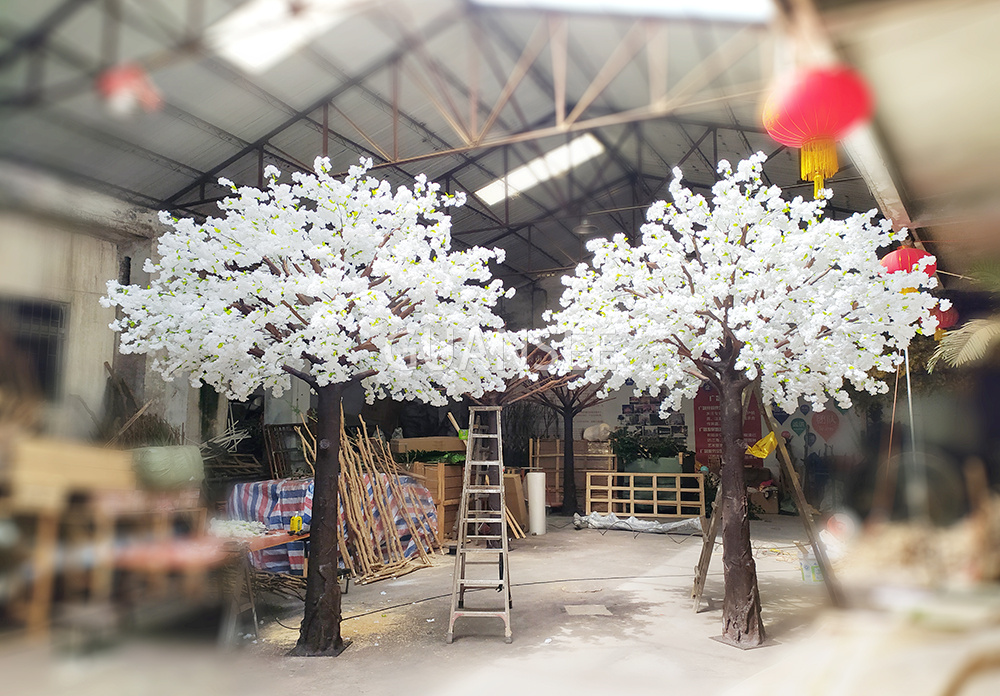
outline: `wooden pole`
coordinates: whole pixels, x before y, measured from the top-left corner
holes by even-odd
[[[846,602],[827,555],[825,549],[819,541],[818,532],[809,510],[801,485],[786,448],[782,437],[777,437],[779,457],[779,462],[784,466],[785,472],[792,484],[793,494],[808,537],[818,564],[822,573],[831,601],[835,607],[841,608],[846,606]],[[766,427],[770,431],[775,431],[772,409],[768,401],[761,397],[762,411]]]
[[[703,528],[704,536],[702,549],[698,563],[695,567],[695,577],[692,590],[693,608],[696,614],[700,609],[700,604],[715,542],[717,536],[721,505],[719,500],[713,506],[713,511],[706,531],[703,518]]]

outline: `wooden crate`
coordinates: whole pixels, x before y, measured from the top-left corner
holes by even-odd
[[[466,441],[456,437],[421,437],[417,438],[400,438],[389,441],[390,453],[397,454],[413,451],[440,452],[466,452]]]
[[[533,439],[529,443],[531,469],[543,471],[546,475],[546,502],[553,507],[561,507],[563,500],[563,439]],[[617,460],[608,441],[593,441],[577,440],[573,442],[574,452],[574,467],[578,506],[582,509],[585,503],[586,477],[588,471],[608,472],[617,470]]]
[[[705,517],[704,475],[700,474],[666,473],[622,473],[588,472],[586,487],[586,513],[597,512],[601,514],[613,513],[620,517],[654,518]]]
[[[112,449],[53,439],[18,437],[12,438],[7,449],[0,488],[4,491],[4,502],[14,510],[35,513],[45,512],[58,513],[64,509],[72,494],[96,491],[131,491],[138,487],[132,464],[132,452]]]
[[[200,490],[150,492],[140,490],[134,473],[132,452],[91,446],[70,441],[29,437],[13,437],[0,444],[0,506],[23,526],[26,532],[23,542],[33,578],[11,608],[11,615],[23,619],[29,632],[37,634],[46,630],[57,582],[68,596],[80,594],[90,601],[101,602],[111,598],[114,554],[119,523],[132,538],[168,538],[172,533],[177,515],[185,515],[195,533],[204,532],[206,510],[200,506]],[[60,547],[88,547],[94,554],[86,565],[71,553],[61,564],[57,563]]]
[[[453,530],[461,498],[464,466],[455,464],[414,462],[412,471],[421,481],[430,493],[436,507],[438,522],[438,541],[454,538]]]
[[[523,529],[527,528],[529,520],[523,483],[520,474],[517,469],[513,471],[505,471],[504,476],[504,493],[507,507],[514,519]]]

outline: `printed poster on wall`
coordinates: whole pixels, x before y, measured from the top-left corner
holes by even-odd
[[[704,383],[700,388],[694,400],[694,421],[696,458],[700,463],[709,465],[715,471],[721,463],[722,449],[721,416],[719,394],[710,383]],[[762,437],[759,399],[754,395],[747,405],[744,413],[743,436],[749,446]],[[763,460],[744,454],[744,466],[763,467]]]

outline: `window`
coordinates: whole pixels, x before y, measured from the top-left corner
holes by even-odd
[[[60,381],[68,315],[68,305],[40,300],[20,300],[0,297],[0,332],[27,363],[31,377],[47,400],[54,400],[60,395]]]

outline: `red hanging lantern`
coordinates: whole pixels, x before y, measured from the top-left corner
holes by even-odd
[[[958,323],[959,315],[954,306],[952,306],[945,310],[941,310],[938,306],[931,310],[931,314],[938,319],[938,328],[943,330],[953,327]]]
[[[907,272],[915,270],[919,267],[919,262],[926,257],[934,258],[933,255],[923,250],[912,247],[903,246],[888,254],[880,260],[881,265],[890,273],[901,272]],[[933,260],[923,270],[929,277],[933,277],[937,269],[936,260]]]
[[[132,114],[138,105],[148,112],[157,111],[162,105],[162,97],[146,71],[141,66],[133,64],[122,64],[108,68],[99,75],[96,82],[96,87],[112,114],[118,117],[124,117]]]
[[[870,117],[872,104],[868,88],[858,74],[843,66],[834,66],[809,69],[798,74],[789,82],[781,85],[772,93],[765,105],[762,116],[763,125],[772,138],[783,145],[800,148],[800,170],[802,179],[814,182],[814,197],[822,187],[824,180],[839,171],[835,143],[843,138],[851,128]]]
[[[934,337],[935,341],[940,341],[945,334],[945,330],[956,325],[959,317],[957,310],[952,306],[945,310],[941,310],[940,307],[936,307],[931,310],[931,315],[937,319],[938,325],[934,333]]]

